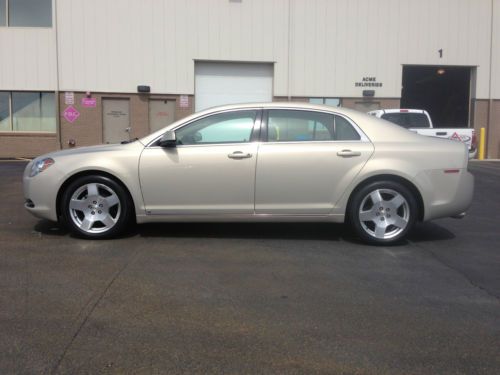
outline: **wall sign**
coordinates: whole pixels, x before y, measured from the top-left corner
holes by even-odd
[[[69,122],[72,123],[77,120],[77,119],[80,115],[80,113],[71,105],[65,109],[63,113],[64,118]]]
[[[84,107],[91,108],[95,108],[96,106],[96,98],[91,98],[85,97],[81,99],[81,105]]]
[[[368,77],[363,77],[361,81],[359,82],[355,82],[355,87],[382,87],[383,85],[383,83],[381,82],[377,82],[377,78],[376,77],[372,77],[366,76]]]
[[[65,104],[68,105],[74,105],[74,92],[65,92]]]
[[[179,101],[179,107],[182,108],[189,108],[189,96],[187,95],[181,95]]]

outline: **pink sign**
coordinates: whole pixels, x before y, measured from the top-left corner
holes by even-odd
[[[96,98],[90,98],[85,97],[81,99],[81,105],[84,107],[92,108],[90,107],[96,107]]]
[[[70,106],[66,108],[63,113],[64,118],[69,122],[72,123],[80,116],[80,113],[72,106]]]

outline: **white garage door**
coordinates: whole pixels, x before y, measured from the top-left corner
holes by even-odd
[[[198,62],[195,66],[195,107],[196,111],[219,105],[241,103],[267,102],[272,101],[273,69],[272,64],[250,63],[232,63]]]

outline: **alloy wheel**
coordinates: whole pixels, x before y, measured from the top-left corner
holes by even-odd
[[[410,219],[410,206],[404,196],[396,191],[391,189],[376,189],[364,197],[360,205],[358,217],[360,223],[364,231],[372,237],[379,239],[390,239],[396,237],[405,230],[409,223]]]
[[[120,200],[115,191],[108,186],[101,183],[88,183],[75,190],[70,199],[69,204],[69,210],[71,219],[76,226],[82,231],[86,233],[103,233],[108,231],[116,225],[121,214],[121,205]]]

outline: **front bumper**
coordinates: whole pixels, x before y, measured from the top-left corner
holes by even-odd
[[[41,173],[33,177],[29,177],[29,175],[33,161],[26,166],[23,177],[23,189],[25,201],[24,208],[34,216],[38,218],[56,221],[58,220],[56,209],[56,203],[58,187],[59,175],[57,167],[54,165]]]

